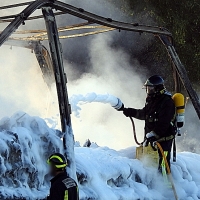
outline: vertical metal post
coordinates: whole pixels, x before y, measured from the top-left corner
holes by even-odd
[[[67,86],[66,87],[67,79],[64,70],[62,55],[62,50],[57,28],[55,17],[51,7],[46,7],[42,9],[42,10],[46,25],[48,36],[51,55],[53,65],[53,69],[55,77],[59,106],[61,122],[62,130],[64,134],[63,142],[64,152],[65,150],[65,155],[68,161],[68,172],[71,177],[75,178],[75,171],[74,150],[74,138],[71,126],[71,121],[70,117],[71,111],[68,99]]]
[[[180,86],[178,84],[181,82],[179,81],[180,79],[187,92],[195,109],[197,114],[200,120],[200,103],[199,98],[195,90],[194,90],[187,74],[187,72],[185,68],[181,62],[171,40],[172,39],[164,35],[159,35],[159,37],[162,42],[165,46],[171,60],[173,64],[174,70],[176,70],[176,74],[175,81],[177,81],[176,90],[179,92],[178,90],[180,90]]]
[[[179,76],[173,63],[172,64],[173,77],[174,81],[174,91],[177,93],[181,92],[181,85]]]

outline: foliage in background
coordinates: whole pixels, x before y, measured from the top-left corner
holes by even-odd
[[[99,0],[99,4],[95,4],[88,11],[93,12],[97,14],[101,13],[102,16],[107,17],[126,22],[144,24],[148,25],[165,27],[174,35],[175,47],[182,63],[184,64],[188,72],[189,77],[193,84],[197,84],[200,80],[200,17],[199,13],[200,9],[200,0],[179,0],[175,1],[169,0]],[[109,45],[115,50],[122,50],[130,56],[131,65],[133,66],[134,70],[143,75],[144,79],[149,76],[155,74],[160,74],[167,80],[167,84],[173,91],[173,82],[171,64],[166,50],[159,40],[151,34],[146,33],[140,34],[135,32],[123,31],[119,32],[117,29],[112,35],[112,40]],[[90,52],[89,45],[93,36],[89,37],[79,38],[74,45],[74,40],[63,41],[64,57],[69,63],[73,63],[73,70],[76,70],[76,76],[73,78],[78,79],[83,74],[91,71],[90,58],[89,56]],[[65,24],[68,18],[60,20]],[[77,49],[84,49],[84,51],[77,51]],[[95,6],[98,6],[97,11]]]
[[[194,82],[200,81],[200,16],[200,0],[180,0],[176,1],[166,0],[123,0],[125,3],[121,9],[127,12],[132,16],[133,20],[139,16],[142,21],[142,18],[146,18],[153,19],[153,23],[149,24],[149,21],[147,21],[146,25],[156,25],[161,26],[166,28],[170,30],[174,36],[175,46],[179,56],[182,62],[185,66],[189,74],[190,79]],[[158,70],[162,68],[169,69],[169,64],[167,61],[167,57],[166,52],[162,45],[158,44],[160,42],[156,42],[153,39],[152,42],[146,46],[141,53],[136,56],[144,66],[150,66]],[[162,69],[160,73],[167,74]],[[127,1],[129,5],[129,9],[127,6]]]

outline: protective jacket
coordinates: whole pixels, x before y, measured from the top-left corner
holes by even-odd
[[[161,94],[154,96],[147,96],[146,101],[145,107],[142,109],[140,109],[128,108],[126,112],[127,113],[129,117],[133,117],[141,120],[145,120],[145,135],[149,132],[154,131],[159,138],[171,136],[174,132],[175,130],[174,129],[173,122],[175,118],[175,106],[170,94],[166,93],[162,94]]]
[[[68,176],[66,172],[64,172],[55,176],[51,181],[50,196],[46,199],[49,200],[78,200],[79,198],[78,192],[78,188],[76,183],[73,179]]]

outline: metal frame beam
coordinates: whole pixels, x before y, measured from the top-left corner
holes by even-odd
[[[12,8],[16,8],[17,7],[29,5],[35,1],[30,1],[28,2],[20,3],[14,4],[3,6],[0,7],[0,11],[1,10]]]
[[[66,87],[67,82],[66,73],[65,75],[64,68],[62,54],[62,49],[61,44],[59,40],[58,29],[56,23],[55,17],[51,7],[42,7],[42,12],[44,16],[48,36],[49,44],[51,55],[53,70],[56,84],[58,99],[60,114],[61,121],[62,131],[64,134],[63,138],[63,142],[64,152],[68,162],[68,172],[73,178],[75,175],[75,165],[74,154],[72,154],[72,153],[74,149],[74,139],[71,127],[71,120],[70,116],[71,112],[69,101],[68,99],[67,86]]]
[[[55,77],[59,102],[60,115],[61,117],[62,131],[66,133],[66,125],[70,125],[70,109],[68,99],[66,83],[66,76],[64,72],[62,56],[62,52],[61,45],[59,41],[58,33],[54,14],[52,8],[63,12],[86,20],[90,23],[94,23],[117,29],[142,33],[144,32],[153,34],[159,37],[165,46],[168,52],[174,66],[173,69],[174,77],[176,85],[176,91],[180,91],[179,82],[179,77],[184,86],[193,104],[199,118],[200,118],[200,106],[199,99],[191,84],[186,71],[179,58],[177,54],[173,45],[173,40],[172,35],[169,31],[164,28],[141,25],[137,23],[133,24],[115,21],[109,18],[106,18],[87,12],[83,9],[74,7],[65,3],[59,1],[53,0],[37,0],[30,3],[20,14],[16,16],[8,26],[4,29],[0,35],[0,46],[4,43],[17,28],[27,20],[30,15],[37,9],[43,8],[43,14],[46,24],[48,35],[52,61]],[[5,8],[5,6],[2,8],[1,6],[0,10]],[[16,7],[16,5],[12,7]],[[65,143],[64,146],[66,148]]]
[[[50,0],[36,0],[30,4],[18,15],[16,15],[15,19],[7,26],[1,34],[0,37],[0,46],[4,43],[7,38],[32,14],[36,9],[39,9],[46,6],[49,6],[56,9],[75,16],[86,20],[90,22],[95,23],[117,29],[130,31],[139,32],[141,33],[144,32],[155,34],[157,34],[166,35],[171,37],[172,35],[169,31],[163,28],[150,26],[141,25],[137,23],[133,24],[126,23],[115,21],[109,18],[105,18],[85,11],[83,9],[74,7],[70,5],[66,4],[62,2]]]
[[[36,10],[44,6],[50,6],[50,7],[72,15],[86,20],[92,23],[96,23],[102,25],[121,30],[132,31],[141,33],[145,32],[154,34],[160,37],[168,52],[172,61],[174,66],[176,66],[172,69],[176,71],[172,72],[180,77],[174,76],[176,86],[178,92],[179,89],[179,80],[180,78],[190,97],[199,118],[200,118],[200,106],[199,99],[196,93],[192,87],[186,71],[179,58],[176,52],[172,42],[168,45],[167,41],[173,41],[172,34],[167,30],[163,28],[141,25],[137,23],[131,24],[115,21],[109,18],[105,18],[85,11],[84,9],[78,8],[72,6],[59,1],[51,0],[39,0],[32,2],[18,15],[15,18],[4,30],[0,35],[0,47],[4,43],[11,34]],[[162,39],[166,37],[168,39]]]
[[[60,113],[61,117],[62,125],[62,131],[65,132],[66,130],[66,123],[69,124],[70,120],[70,111],[68,97],[66,85],[67,81],[66,76],[64,70],[62,54],[62,49],[61,44],[59,40],[58,29],[57,29],[55,17],[53,12],[51,8],[50,7],[46,7],[42,9],[46,25],[48,36],[49,43],[51,55],[53,66],[53,70],[54,70],[58,96]]]
[[[158,36],[165,46],[175,69],[176,75],[175,73],[176,78],[175,76],[176,86],[177,92],[180,92],[180,83],[179,79],[180,79],[191,100],[198,116],[200,120],[200,105],[199,98],[197,94],[193,88],[187,74],[187,72],[178,55],[173,45],[171,40],[167,37],[162,35]],[[177,73],[178,76],[176,76]]]
[[[41,8],[41,7],[46,5],[52,1],[48,0],[36,0],[29,5],[18,15],[15,18],[2,32],[0,35],[0,46],[4,43],[13,32],[22,24],[23,24],[26,19],[37,9]]]

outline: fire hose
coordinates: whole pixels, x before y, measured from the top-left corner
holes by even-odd
[[[163,149],[160,144],[160,143],[156,141],[155,144],[160,151],[164,160],[167,171],[168,178],[171,184],[175,199],[178,200],[178,197],[175,187],[172,176],[170,168],[166,157],[164,153]],[[131,123],[132,123],[133,133],[134,139],[136,144],[138,145],[142,145],[143,144],[138,142],[136,132],[135,125],[134,121],[132,117],[130,117]]]
[[[133,131],[134,139],[137,145],[141,145],[143,144],[138,142],[136,132],[135,125],[134,121],[132,117],[130,117],[131,123],[132,121],[132,125]]]
[[[165,155],[163,149],[160,144],[161,143],[155,142],[156,145],[160,151],[164,160],[167,171],[167,173],[169,180],[171,184],[175,199],[178,200],[178,197],[175,187],[172,176],[170,168]]]

